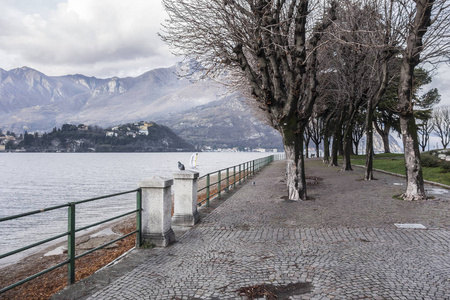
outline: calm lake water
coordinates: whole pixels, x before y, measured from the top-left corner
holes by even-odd
[[[0,217],[10,216],[48,207],[114,193],[136,189],[139,180],[152,176],[173,177],[172,174],[178,171],[177,162],[181,161],[188,168],[191,153],[0,153]],[[66,231],[67,227],[67,208],[51,211],[13,221],[0,222],[0,255],[10,251]],[[77,228],[117,215],[119,210],[123,212],[135,209],[135,193],[97,201],[77,206]],[[197,170],[201,175],[269,155],[271,153],[253,153],[240,152],[236,153],[198,153]],[[21,254],[0,260],[0,267],[20,259]]]

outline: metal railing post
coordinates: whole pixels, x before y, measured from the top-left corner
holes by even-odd
[[[227,168],[226,171],[226,190],[228,193],[229,187],[229,168]]]
[[[221,172],[219,169],[218,174],[218,197],[220,200],[221,196]]]
[[[241,185],[241,164],[239,164],[239,185]]]
[[[210,205],[209,196],[210,198],[210,174],[207,174],[206,181],[206,206],[209,207]]]
[[[236,188],[236,166],[233,166],[233,184],[234,186],[232,187]]]
[[[68,238],[68,257],[69,261],[68,268],[68,284],[73,284],[75,281],[75,204],[73,203],[69,203],[68,212],[68,229],[69,233]]]
[[[136,227],[137,231],[136,238],[136,245],[137,247],[141,247],[142,245],[142,191],[143,190],[139,189],[136,196],[137,197],[136,206],[137,211],[138,209],[136,216]]]
[[[253,160],[252,163],[252,174],[254,177],[255,173],[255,160]]]

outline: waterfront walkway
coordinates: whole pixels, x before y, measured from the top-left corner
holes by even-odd
[[[309,200],[301,202],[286,201],[285,162],[275,162],[250,179],[232,195],[202,219],[200,223],[178,238],[176,243],[166,248],[135,250],[118,263],[70,287],[53,298],[61,299],[248,299],[238,290],[249,287],[277,287],[272,291],[282,299],[450,299],[450,197],[449,192],[426,185],[434,199],[420,202],[405,202],[392,197],[404,190],[404,179],[376,172],[376,180],[368,182],[362,180],[362,169],[344,173],[338,168],[325,167],[319,160],[307,160],[308,192]],[[423,224],[427,229],[397,228],[394,223]]]

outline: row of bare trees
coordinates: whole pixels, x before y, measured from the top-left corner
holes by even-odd
[[[426,151],[426,146],[429,145],[429,138],[431,133],[434,132],[440,139],[442,146],[446,150],[450,142],[450,106],[441,106],[433,109],[432,114],[420,120],[418,123],[419,145],[422,147],[422,151]]]
[[[162,0],[170,18],[164,24],[161,36],[172,48],[174,53],[198,61],[208,76],[229,75],[229,83],[240,87],[243,93],[254,100],[271,125],[280,132],[283,139],[287,164],[287,185],[290,199],[298,200],[307,198],[303,154],[304,133],[309,122],[321,121],[320,126],[328,129],[322,136],[310,131],[308,135],[315,144],[323,139],[326,151],[332,135],[331,165],[338,163],[334,159],[342,140],[344,159],[344,169],[351,170],[350,156],[355,124],[364,122],[367,139],[366,148],[366,180],[372,179],[373,129],[374,119],[386,117],[375,113],[380,110],[381,104],[388,93],[396,93],[395,102],[384,104],[389,106],[389,113],[397,117],[405,151],[405,164],[407,171],[407,187],[403,197],[408,200],[421,199],[425,197],[420,159],[415,112],[415,69],[422,63],[436,64],[449,57],[450,5],[444,0],[199,0]],[[379,131],[390,129],[388,125]]]

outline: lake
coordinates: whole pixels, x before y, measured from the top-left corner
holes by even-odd
[[[0,153],[0,217],[9,216],[53,206],[109,194],[136,189],[139,180],[153,176],[172,177],[178,170],[177,164],[179,160],[189,169],[189,159],[193,153]],[[18,220],[0,222],[0,255],[10,251],[66,231],[67,227],[67,208],[27,217]],[[119,210],[123,212],[135,209],[135,193],[118,197],[105,199],[77,206],[77,228],[116,215]],[[270,155],[271,153],[237,152],[199,152],[196,171],[202,175],[245,162]],[[0,260],[0,267],[20,259],[21,255],[14,256]]]

